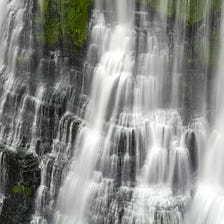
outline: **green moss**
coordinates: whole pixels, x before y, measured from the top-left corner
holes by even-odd
[[[218,60],[219,50],[219,44],[216,44],[220,42],[220,33],[218,32],[213,31],[210,35],[209,44],[210,42],[210,58],[209,62],[211,66],[214,65],[216,65]]]
[[[222,3],[223,5],[223,0],[212,0],[211,3],[211,8],[213,12],[220,12],[221,11]]]
[[[70,36],[73,41],[74,44],[78,46],[82,45],[85,40],[86,42],[87,36],[88,16],[89,8],[91,1],[89,0],[81,0],[77,1],[71,0],[64,0],[62,5],[63,9],[61,11],[61,15],[63,19],[62,26],[62,30],[66,35]],[[66,9],[68,10],[63,10]]]
[[[17,60],[17,64],[18,63],[21,65],[26,65],[28,62],[28,58],[25,56],[21,54],[17,55],[16,62]]]
[[[211,1],[211,5],[206,5],[206,0],[168,0],[168,5],[167,16],[171,17],[175,15],[181,20],[186,19],[187,22],[191,25],[192,25],[204,19],[204,17],[208,14],[207,10],[211,11],[208,13],[212,13],[221,11],[222,4],[222,0],[213,0]],[[160,1],[156,0],[137,0],[137,2],[141,3],[145,2],[151,7],[157,11],[163,14],[165,12],[162,12],[162,7],[160,7]],[[178,3],[179,1],[179,5],[178,7]]]
[[[44,33],[43,41],[44,39],[44,44],[50,47],[54,46],[58,43],[63,42],[67,40],[76,46],[81,47],[87,39],[87,32],[89,13],[89,9],[91,5],[93,0],[48,0],[42,1],[44,0],[39,0],[39,3],[41,11]]]
[[[33,187],[29,187],[25,186],[18,182],[17,185],[16,185],[12,188],[12,192],[15,194],[18,194],[24,196],[22,197],[27,197],[31,196],[31,195],[33,191]]]
[[[193,0],[195,1],[191,1],[189,8],[188,22],[193,25],[193,24],[202,20],[206,15],[207,14],[210,6],[206,6],[206,1],[204,0]]]
[[[39,6],[40,6],[41,14],[42,16],[44,12],[45,1],[43,0],[38,0]]]
[[[51,48],[60,43],[69,42],[78,47],[82,47],[87,39],[88,31],[87,27],[88,27],[89,10],[94,0],[38,0],[40,8],[44,32],[42,39],[39,34],[35,36],[38,41],[43,41],[44,45],[45,45]],[[136,0],[138,3],[143,4],[141,3],[147,4],[151,7],[158,11],[162,14],[167,14],[167,16],[171,17],[175,15],[180,19],[186,19],[189,24],[192,25],[202,20],[207,13],[206,10],[206,0],[189,0],[186,6],[187,0],[181,0],[168,0],[168,8],[167,12],[163,12],[160,1],[156,0]],[[220,11],[222,3],[222,0],[211,0],[210,10],[212,13]],[[36,23],[40,22],[38,18],[35,18]],[[178,10],[178,1],[179,1],[180,5]],[[187,6],[187,14],[185,9]]]

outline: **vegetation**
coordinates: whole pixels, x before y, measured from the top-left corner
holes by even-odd
[[[205,0],[168,0],[168,8],[167,15],[170,17],[174,16],[175,12],[177,11],[180,13],[176,14],[179,18],[180,19],[186,19],[190,25],[192,25],[199,21],[203,20],[203,18],[210,13],[215,13],[221,11],[222,0],[212,0],[210,4]],[[162,13],[162,7],[160,7],[160,1],[156,0],[136,0],[141,3],[142,3],[146,1],[148,5],[161,13]],[[186,14],[184,13],[189,12]]]
[[[88,30],[87,28],[88,26],[89,10],[93,1],[94,0],[39,0],[40,10],[41,8],[41,14],[44,32],[43,39],[44,44],[50,47],[62,42],[66,41],[71,42],[77,47],[81,47],[87,39]],[[38,39],[40,39],[39,35],[37,34]],[[38,19],[35,21],[38,22]]]
[[[35,22],[43,24],[43,35],[36,33],[36,39],[39,41],[43,41],[44,45],[45,45],[51,48],[58,44],[70,43],[77,47],[82,47],[87,39],[88,31],[87,27],[88,27],[89,10],[94,0],[39,0],[39,4],[41,12],[41,18],[35,18]],[[221,8],[222,0],[212,0],[210,6],[206,7],[206,0],[168,0],[168,12],[163,12],[160,6],[160,1],[156,0],[135,0],[141,3],[148,4],[148,5],[161,13],[166,13],[170,17],[174,16],[176,11],[180,12],[176,15],[181,19],[185,19],[191,25],[202,20],[208,13],[207,8],[212,12],[218,12]],[[189,13],[185,14],[187,10]]]
[[[18,182],[17,185],[15,185],[12,189],[13,193],[22,195],[24,197],[28,197],[32,195],[33,189],[34,188],[25,186]]]

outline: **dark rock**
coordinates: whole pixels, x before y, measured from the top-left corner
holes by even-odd
[[[34,212],[35,196],[36,191],[40,183],[40,175],[39,160],[37,156],[32,153],[23,150],[13,151],[1,145],[0,150],[3,154],[5,167],[0,167],[7,170],[7,176],[5,179],[5,186],[3,192],[1,192],[5,197],[3,204],[2,211],[0,217],[0,223],[9,224],[23,224],[30,223],[31,216]]]

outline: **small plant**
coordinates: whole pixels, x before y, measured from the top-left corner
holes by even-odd
[[[17,185],[14,186],[12,190],[13,192],[13,193],[22,195],[23,197],[27,197],[31,196],[31,195],[33,191],[33,187],[29,187],[25,186],[18,182]]]
[[[16,59],[17,60],[17,64],[18,63],[21,65],[26,65],[28,62],[28,58],[25,56],[21,54],[19,54]]]

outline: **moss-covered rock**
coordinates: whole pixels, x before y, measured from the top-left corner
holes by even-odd
[[[13,193],[15,194],[19,194],[23,196],[24,197],[30,197],[33,191],[33,186],[29,187],[26,186],[19,182],[12,188]]]
[[[177,16],[177,18],[182,19],[186,19],[189,24],[192,25],[204,19],[204,17],[208,14],[216,13],[221,11],[222,4],[222,0],[213,0],[209,2],[206,3],[206,0],[187,0],[189,1],[183,0],[168,0],[167,5],[168,3],[168,8],[167,12],[162,11],[162,9],[160,1],[156,0],[137,0],[138,3],[142,4],[146,4],[155,10],[160,13],[167,13],[167,16],[170,17]]]
[[[89,10],[93,1],[91,0],[39,0],[39,4],[40,6],[43,25],[44,32],[43,39],[45,45],[52,47],[63,41],[74,43],[73,44],[78,47],[81,47],[87,39],[88,29]],[[39,22],[38,20],[35,22]]]
[[[0,145],[1,160],[2,164],[0,176],[4,175],[4,187],[1,182],[1,193],[5,196],[3,203],[2,211],[0,215],[0,223],[9,224],[26,224],[30,223],[31,216],[34,212],[35,200],[35,193],[40,183],[40,175],[39,160],[37,156],[32,153],[26,151],[22,149],[17,151],[10,149],[3,145]]]

